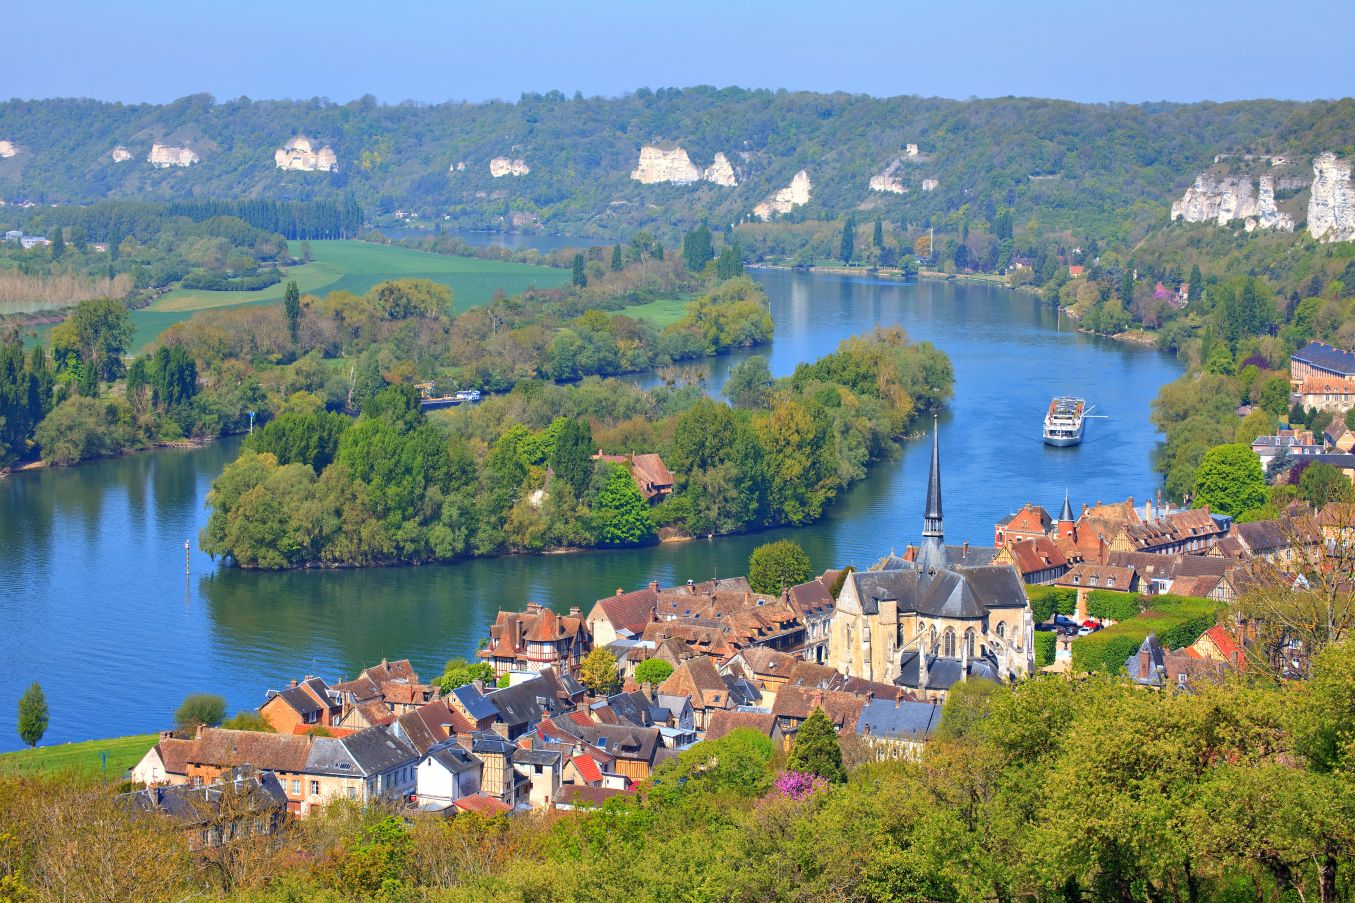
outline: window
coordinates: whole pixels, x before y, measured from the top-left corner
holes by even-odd
[[[350,785],[347,789],[347,793],[348,799],[353,800],[357,800],[357,788]]]
[[[973,628],[966,630],[964,638],[966,653],[971,659],[975,654],[975,633]]]
[[[943,635],[943,656],[950,658],[955,657],[956,651],[956,645],[955,634],[953,629],[948,628]]]
[[[998,638],[1005,638],[1005,623],[1000,622],[997,624],[996,631]]]
[[[294,795],[299,795],[301,791],[301,783],[299,779],[293,779],[291,782],[291,793]]]
[[[1115,580],[1113,576],[1108,576],[1106,580],[1106,586],[1109,588],[1113,588],[1115,585]]]
[[[310,780],[310,794],[313,796],[318,796],[320,792],[320,786],[318,780]]]
[[[1080,584],[1080,575],[1074,575],[1071,581],[1075,584]]]

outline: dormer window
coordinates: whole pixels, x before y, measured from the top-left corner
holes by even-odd
[[[1115,581],[1113,577],[1107,577],[1106,584],[1107,588],[1113,588],[1115,584]]]

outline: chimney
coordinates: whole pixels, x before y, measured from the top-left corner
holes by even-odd
[[[623,595],[623,591],[621,587],[618,587],[615,592],[615,596],[619,596]]]
[[[289,688],[295,688],[299,685],[296,679],[291,679],[289,682]]]
[[[574,617],[581,617],[581,609],[577,606],[571,606],[570,611],[570,615]]]
[[[656,592],[659,590],[659,582],[656,580],[651,580],[648,585],[650,590]]]
[[[962,556],[966,556],[969,552],[970,546],[969,542],[967,540],[962,543]]]

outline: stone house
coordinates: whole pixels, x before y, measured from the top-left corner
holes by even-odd
[[[1337,348],[1320,342],[1311,342],[1291,355],[1290,380],[1297,387],[1309,378],[1328,378],[1355,379],[1355,352]]]
[[[160,785],[180,785],[189,783],[187,757],[194,741],[175,738],[171,731],[162,731],[158,742],[145,753],[140,761],[132,768],[131,777],[133,782],[147,786]]]

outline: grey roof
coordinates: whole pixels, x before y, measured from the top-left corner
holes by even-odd
[[[911,610],[917,595],[918,573],[911,563],[897,559],[901,566],[883,570],[854,572],[847,578],[854,581],[863,612],[867,614],[877,614],[879,601],[892,600],[897,601],[901,609]]]
[[[301,685],[276,692],[274,695],[285,702],[299,714],[306,715],[323,713],[326,709],[315,700]]]
[[[1059,522],[1072,522],[1075,520],[1070,503],[1069,495],[1066,490],[1063,505],[1059,517]]]
[[[399,736],[387,726],[378,726],[359,731],[340,740],[351,757],[366,774],[377,774],[416,761],[420,756],[418,750],[407,740]]]
[[[1149,633],[1145,638],[1137,651],[1126,659],[1126,671],[1135,682],[1144,685],[1160,685],[1166,669],[1164,649],[1154,633]],[[1147,674],[1142,673],[1139,660],[1140,655],[1146,651],[1149,657]]]
[[[365,776],[366,773],[346,747],[342,740],[335,738],[315,737],[311,746],[305,768],[306,773],[342,776]]]
[[[761,701],[762,695],[756,684],[747,679],[730,674],[723,674],[722,679],[728,689],[730,700],[737,705],[756,705]]]
[[[938,727],[941,719],[942,707],[931,702],[893,701],[886,699],[872,699],[864,706],[856,728],[858,734],[895,739],[922,741],[928,739]]]
[[[180,785],[151,787],[122,795],[120,799],[123,805],[134,811],[159,813],[192,824],[207,821],[208,809],[220,803],[227,782],[249,793],[248,800],[253,811],[275,810],[280,813],[286,810],[287,796],[275,774],[269,771],[244,774],[234,773],[223,781],[203,786]]]
[[[690,698],[686,696],[663,694],[657,694],[657,701],[658,705],[669,711],[670,714],[680,713],[691,708]]]
[[[552,689],[545,680],[538,676],[507,688],[498,689],[486,695],[486,699],[493,704],[503,722],[511,726],[537,723],[545,716],[554,712],[557,707]]]
[[[619,693],[607,698],[604,704],[611,708],[618,718],[636,726],[649,727],[657,720],[666,720],[666,715],[662,718],[655,718],[654,707],[644,693],[639,691],[634,691],[629,693]]]
[[[654,761],[656,747],[661,749],[660,734],[658,728],[640,728],[621,725],[605,725],[601,724],[577,725],[570,724],[570,728],[575,731],[578,738],[612,756],[635,760]]]
[[[516,748],[514,744],[506,739],[489,731],[481,731],[475,733],[472,738],[472,752],[477,755],[490,754],[512,755]]]
[[[954,568],[975,567],[991,565],[998,552],[997,547],[981,546],[975,546],[966,544],[961,546],[949,545],[945,546],[948,566]]]
[[[1321,369],[1349,376],[1355,376],[1355,353],[1341,349],[1319,342],[1312,342],[1293,354],[1291,359],[1303,361]]]
[[[428,752],[428,757],[436,761],[450,772],[459,773],[476,769],[482,767],[481,761],[453,741],[446,741]]]
[[[939,455],[939,426],[934,415],[933,444],[924,516],[923,542],[918,552],[917,559],[919,566],[925,570],[944,568],[947,564],[946,553],[943,540],[944,535]]]
[[[956,619],[980,619],[987,613],[966,579],[959,573],[948,570],[940,570],[931,578],[915,609],[921,614]]]
[[[452,694],[466,710],[474,720],[497,717],[499,711],[491,701],[471,684],[467,684],[452,690]]]
[[[894,683],[900,686],[918,690],[931,689],[948,689],[962,679],[962,663],[960,659],[931,655],[927,657],[927,682],[925,687],[919,686],[918,651],[910,651],[903,654],[900,664],[900,672]],[[968,677],[1001,683],[1000,669],[994,657],[990,654],[969,659]]]
[[[541,766],[559,767],[561,760],[561,754],[557,751],[541,749],[517,749],[513,754],[512,761],[516,764],[525,764]]]

